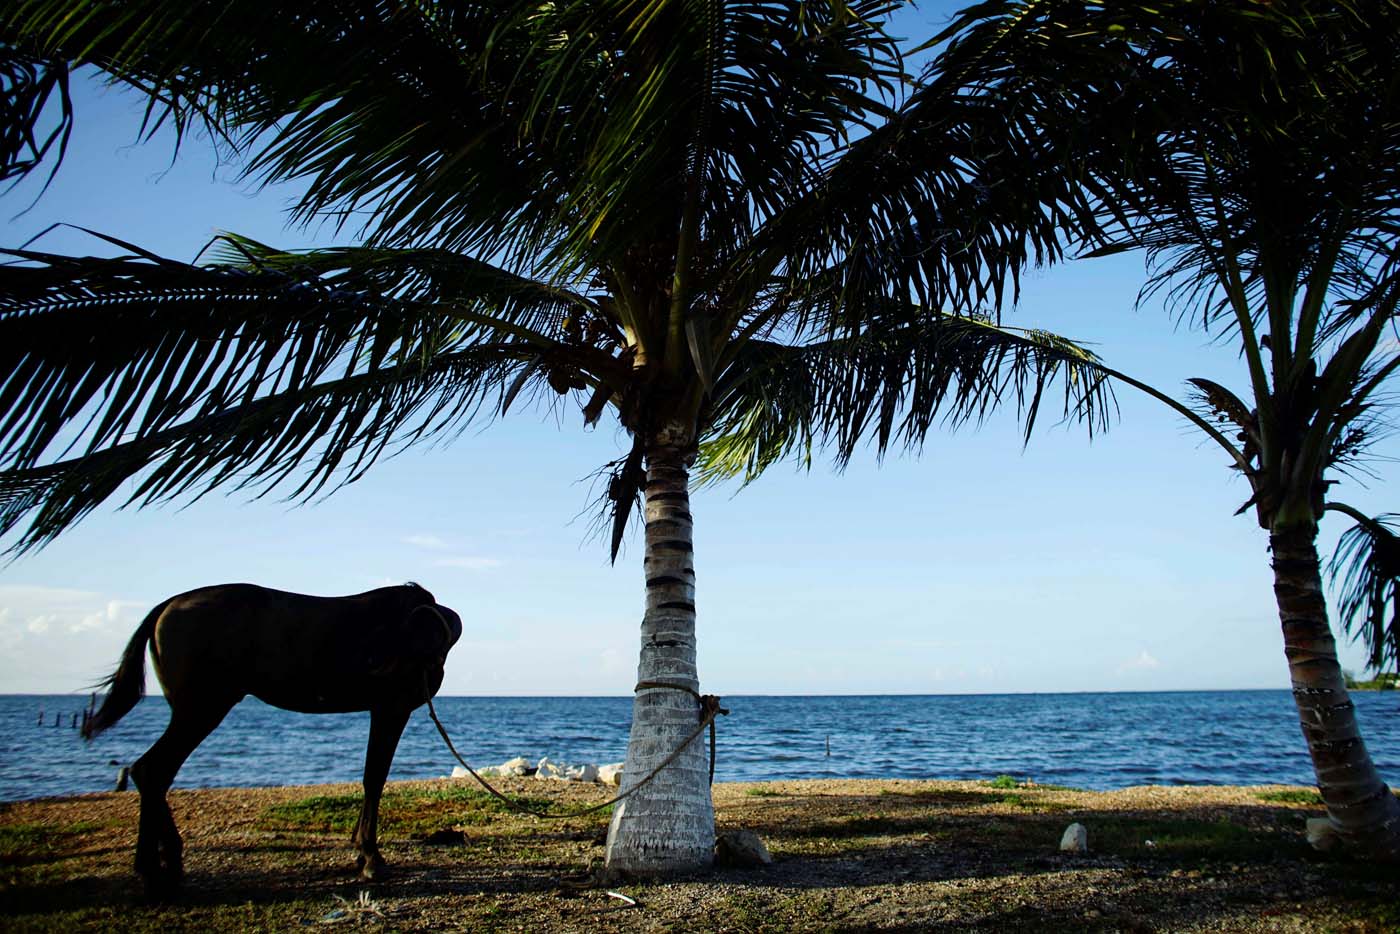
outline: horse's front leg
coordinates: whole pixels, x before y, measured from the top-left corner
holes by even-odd
[[[140,812],[136,853],[136,871],[143,878],[147,899],[159,901],[171,896],[183,877],[183,845],[168,804],[166,796],[177,772],[188,756],[220,722],[237,700],[221,697],[216,700],[200,698],[198,704],[182,699],[170,698],[172,709],[171,721],[164,733],[150,749],[133,764],[131,775],[140,792]]]
[[[352,839],[357,852],[357,863],[362,881],[373,881],[383,876],[385,865],[377,845],[378,810],[383,788],[400,738],[412,711],[396,709],[374,709],[372,713],[363,780],[364,796],[362,811]]]

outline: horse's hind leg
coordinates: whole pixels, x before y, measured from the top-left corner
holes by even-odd
[[[382,876],[385,866],[377,845],[377,830],[378,810],[383,788],[400,738],[412,711],[395,709],[373,709],[372,713],[363,780],[364,798],[361,814],[352,839],[358,854],[357,863],[362,881],[373,881]]]
[[[140,812],[135,869],[143,879],[148,897],[159,898],[169,893],[179,882],[183,874],[182,857],[182,842],[168,806],[166,795],[178,770],[191,753],[218,725],[238,700],[230,700],[196,705],[172,701],[171,720],[164,733],[150,749],[132,765],[131,775],[140,792]]]

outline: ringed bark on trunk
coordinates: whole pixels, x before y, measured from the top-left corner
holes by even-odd
[[[1294,695],[1302,729],[1314,765],[1318,788],[1337,832],[1348,848],[1391,861],[1400,860],[1400,803],[1380,777],[1364,744],[1336,654],[1335,641],[1328,622],[1313,527],[1276,530],[1271,533],[1275,590]]]
[[[646,608],[642,626],[638,681],[677,684],[699,691],[696,665],[693,543],[688,491],[688,467],[693,456],[688,442],[676,443],[663,436],[646,450],[645,539]],[[714,828],[707,744],[696,739],[647,785],[615,806],[607,840],[606,870],[626,876],[652,876],[683,873],[707,867],[713,862]],[[700,703],[688,691],[648,687],[636,692],[621,793],[649,774],[695,731],[700,719]]]

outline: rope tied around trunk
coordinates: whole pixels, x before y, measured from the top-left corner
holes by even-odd
[[[647,689],[671,689],[689,693],[700,703],[700,731],[708,724],[709,730],[709,783],[713,785],[716,754],[716,716],[729,714],[729,710],[720,706],[720,697],[713,695],[703,695],[686,685],[669,682],[655,681],[641,681],[634,688],[634,693]],[[658,771],[678,755],[699,734],[698,729],[655,771]]]
[[[514,811],[546,819],[565,819],[582,816],[607,808],[629,797],[651,781],[678,757],[709,726],[710,736],[709,781],[713,784],[716,736],[715,720],[718,715],[728,715],[729,711],[720,706],[720,698],[714,695],[702,695],[687,685],[655,681],[642,681],[635,686],[634,693],[646,689],[672,689],[691,694],[700,702],[700,716],[698,726],[661,763],[628,790],[605,802],[582,809],[558,813],[534,809],[517,803],[496,789],[467,762],[456,749],[446,729],[436,713],[432,696],[428,700],[429,715],[452,755],[463,768],[492,795]]]

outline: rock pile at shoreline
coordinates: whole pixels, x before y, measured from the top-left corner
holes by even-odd
[[[569,765],[555,762],[546,756],[534,763],[523,757],[517,757],[501,764],[477,769],[477,773],[484,777],[533,777],[538,779],[602,784],[615,786],[620,785],[623,763],[616,763],[599,766],[592,764]],[[454,767],[450,777],[455,779],[470,777],[467,769],[459,765]]]

